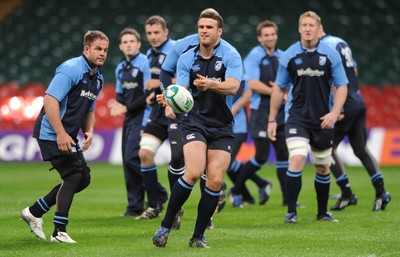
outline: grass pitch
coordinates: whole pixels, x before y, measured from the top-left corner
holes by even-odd
[[[359,201],[357,206],[351,206],[334,214],[340,223],[320,222],[315,221],[316,209],[316,201],[313,181],[314,173],[312,166],[307,166],[303,173],[303,185],[299,200],[306,208],[298,210],[298,224],[283,224],[286,209],[281,206],[281,194],[274,166],[266,165],[258,174],[272,181],[274,185],[269,202],[265,206],[249,205],[242,209],[233,208],[228,202],[224,210],[213,218],[215,229],[204,234],[211,249],[192,249],[187,245],[193,231],[200,192],[197,184],[191,196],[184,206],[185,212],[180,230],[171,232],[167,246],[163,248],[154,247],[151,240],[160,223],[164,213],[157,219],[137,221],[133,218],[120,218],[119,214],[123,213],[127,202],[122,167],[98,163],[89,164],[92,170],[92,183],[87,189],[75,196],[69,218],[68,233],[79,243],[74,245],[56,244],[39,240],[31,233],[25,222],[19,220],[19,212],[49,191],[60,179],[55,171],[49,172],[50,164],[18,163],[13,164],[1,163],[0,168],[0,256],[172,256],[347,256],[400,256],[400,191],[398,186],[400,182],[400,170],[396,167],[382,167],[386,187],[392,195],[392,201],[384,212],[371,212],[374,195],[374,190],[366,171],[361,168],[347,168],[352,187]],[[55,210],[54,206],[44,217],[44,230],[48,239],[53,229],[52,221]],[[167,187],[167,177],[166,166],[160,166],[158,175],[161,182]],[[332,178],[331,196],[341,192]],[[252,182],[247,182],[253,195],[257,201],[257,189]],[[329,200],[329,207],[334,204],[336,200]]]

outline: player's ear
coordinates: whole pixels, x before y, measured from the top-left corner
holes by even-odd
[[[219,28],[218,31],[218,36],[221,36],[222,34],[222,30],[223,32],[222,28]]]

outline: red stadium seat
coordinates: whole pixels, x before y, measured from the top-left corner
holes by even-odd
[[[32,82],[25,84],[25,85],[21,91],[22,91],[22,96],[26,97],[39,96],[44,96],[46,90],[46,86],[42,83],[38,82]]]
[[[5,83],[0,83],[0,98],[3,99],[7,97],[9,97],[16,96],[20,94],[20,88],[18,83],[14,82],[3,82]]]

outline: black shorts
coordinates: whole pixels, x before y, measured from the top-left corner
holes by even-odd
[[[267,133],[268,121],[268,116],[269,116],[268,112],[264,112],[259,110],[251,110],[250,122],[249,129],[250,133],[250,137],[253,139],[268,139]],[[282,120],[276,120],[278,121],[277,134],[282,134],[283,136],[285,132],[284,128],[283,117]]]
[[[42,157],[44,161],[49,161],[55,157],[59,156],[68,155],[60,150],[59,149],[56,141],[43,140],[37,139],[39,147],[41,151]],[[72,148],[73,150],[73,152],[82,152],[81,148],[80,148],[78,143],[76,143],[76,146]]]
[[[206,144],[208,149],[222,150],[227,152],[232,153],[232,146],[234,139],[233,130],[231,124],[223,126],[217,127],[208,126],[203,124],[192,118],[184,118],[182,122],[183,143],[186,144],[193,141],[201,141]]]
[[[168,124],[160,124],[154,121],[155,122],[151,121],[147,123],[144,130],[144,133],[150,134],[156,137],[162,142],[164,142],[168,137]]]
[[[343,120],[336,122],[335,127],[334,126],[335,133],[348,134],[357,130],[362,129],[366,130],[366,110],[365,108],[357,112],[349,113],[345,113],[345,116]]]
[[[333,129],[326,129],[306,128],[303,125],[287,123],[285,127],[285,132],[287,140],[298,137],[308,139],[311,147],[320,150],[325,150],[331,148],[333,145]]]

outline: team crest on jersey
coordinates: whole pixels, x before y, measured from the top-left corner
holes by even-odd
[[[160,65],[163,64],[164,61],[166,56],[164,55],[160,55],[158,59],[158,62]]]
[[[262,61],[262,65],[265,66],[266,66],[270,64],[269,60],[265,59]]]
[[[222,68],[222,61],[217,61],[215,64],[215,70],[218,71]]]
[[[297,65],[301,65],[302,63],[302,59],[300,58],[296,58],[295,61],[296,66]]]
[[[101,82],[98,78],[97,83],[97,87],[96,85],[97,90],[99,90],[101,86]]]
[[[138,68],[135,68],[133,69],[131,74],[133,78],[136,78],[138,74],[139,70]]]
[[[320,66],[324,66],[326,62],[326,56],[320,56],[319,59],[319,64]]]
[[[196,64],[197,65],[193,65],[192,68],[193,72],[197,72],[201,70],[201,69],[200,65]]]

